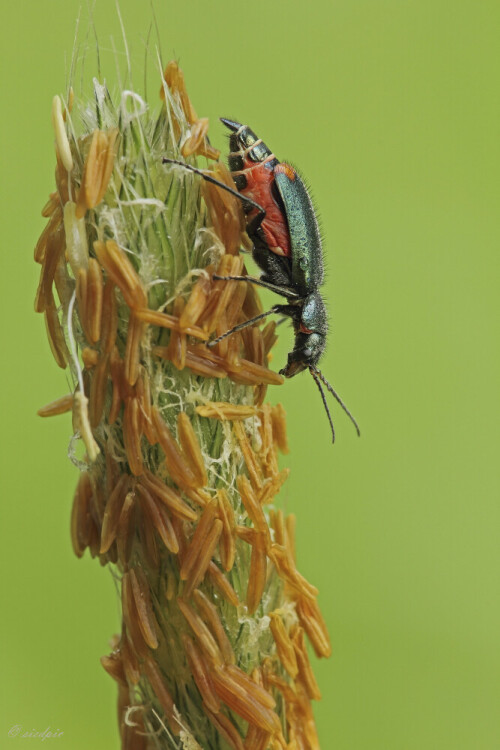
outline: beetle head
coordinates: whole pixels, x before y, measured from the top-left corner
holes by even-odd
[[[295,342],[293,350],[289,353],[287,366],[280,372],[287,377],[292,377],[305,369],[315,368],[325,348],[328,327],[326,311],[323,300],[319,292],[315,291],[303,298],[301,305],[296,308],[296,314],[292,315],[295,331]]]
[[[325,347],[325,341],[326,337],[323,333],[311,331],[306,333],[299,330],[296,334],[294,349],[288,355],[288,361],[286,367],[279,372],[287,378],[292,377],[302,371],[311,367],[315,367],[321,356]]]

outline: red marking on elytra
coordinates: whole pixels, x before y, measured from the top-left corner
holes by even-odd
[[[255,163],[245,156],[243,173],[247,180],[247,186],[239,192],[247,196],[260,205],[266,212],[266,216],[261,225],[265,238],[270,250],[276,254],[287,257],[291,256],[290,236],[286,217],[274,199],[271,191],[271,187],[274,180],[274,170],[263,162]],[[249,217],[255,215],[256,209],[250,212]]]
[[[286,163],[282,162],[277,165],[274,169],[275,173],[285,174],[290,181],[295,181],[297,174],[295,170],[291,166]]]
[[[314,332],[313,331],[312,329],[308,329],[301,321],[299,328],[299,331],[306,334],[310,334]]]

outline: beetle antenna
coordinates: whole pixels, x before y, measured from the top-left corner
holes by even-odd
[[[332,433],[332,443],[336,442],[335,441],[335,432],[333,423],[324,392],[320,381],[318,377],[318,371],[310,367],[309,369],[312,376],[320,392],[325,410],[329,421]]]
[[[339,396],[328,381],[324,376],[319,369],[315,368],[315,372],[327,388],[330,393],[331,393],[348,416],[353,424],[359,437],[361,435],[359,427],[356,420]]]
[[[224,183],[212,177],[205,172],[184,162],[163,157],[162,162],[180,166],[202,177],[206,181],[211,183],[228,192],[240,200],[244,204],[248,204],[252,206],[261,213],[265,210],[259,204],[235,190]]]

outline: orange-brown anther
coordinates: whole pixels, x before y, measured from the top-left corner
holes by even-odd
[[[179,318],[174,315],[171,315],[158,311],[151,310],[147,308],[139,308],[135,310],[136,316],[141,320],[146,323],[169,329],[181,333],[186,334],[203,341],[208,340],[208,334],[202,329],[194,325],[181,326]]]
[[[183,109],[186,120],[191,124],[195,123],[198,118],[188,96],[183,72],[175,61],[170,61],[167,65],[164,72],[164,79],[168,87],[173,95],[178,95]],[[163,86],[160,92],[160,96],[164,98]]]
[[[168,347],[168,357],[178,370],[183,370],[185,366],[187,343],[186,335],[184,333],[180,333],[175,329],[173,329],[170,335],[170,339]],[[184,302],[182,298],[177,298],[174,303],[174,315],[178,323],[179,316],[184,308]]]
[[[271,738],[271,734],[262,729],[252,724],[249,724],[244,744],[245,750],[267,750],[270,746]],[[281,745],[278,743],[277,747],[281,748]]]
[[[71,516],[71,539],[74,552],[77,557],[82,557],[86,548],[89,544],[91,531],[91,522],[90,507],[92,496],[92,489],[88,472],[81,474],[81,475],[75,491]]]
[[[233,750],[245,750],[241,737],[238,730],[231,720],[222,712],[214,713],[206,705],[203,707],[206,714],[215,728]]]
[[[84,367],[88,370],[92,369],[98,364],[99,360],[99,351],[96,350],[89,347],[83,347],[81,354]]]
[[[71,357],[68,349],[66,343],[53,298],[46,304],[44,313],[47,335],[54,359],[60,368],[65,369]]]
[[[277,475],[279,471],[278,467],[276,450],[273,441],[271,410],[271,404],[265,404],[260,408],[261,424],[260,431],[262,442],[262,446],[260,452],[261,460],[264,467],[266,476],[271,477]]]
[[[200,614],[210,629],[218,644],[224,660],[226,664],[234,664],[235,660],[235,656],[230,642],[219,616],[217,608],[200,589],[196,589],[193,593],[193,598]]]
[[[221,310],[217,316],[215,330],[215,334],[217,338],[221,336],[229,330],[227,323],[225,310]],[[227,357],[228,347],[229,344],[227,336],[217,343],[212,349],[223,359]]]
[[[278,404],[272,408],[271,415],[272,420],[273,438],[281,452],[285,454],[289,453],[289,448],[286,433],[286,421],[285,412],[282,404]]]
[[[296,655],[293,643],[288,633],[280,615],[272,612],[270,628],[276,645],[278,655],[283,666],[293,680],[298,672],[298,668]]]
[[[219,516],[223,524],[222,534],[219,546],[219,551],[222,567],[229,572],[232,568],[234,564],[236,552],[235,535],[235,522],[233,509],[225,490],[221,489],[217,492],[219,504],[218,509]]]
[[[227,369],[230,378],[236,382],[240,382],[249,385],[258,385],[262,384],[279,385],[283,384],[284,380],[282,376],[267,368],[245,359],[240,359],[237,365],[228,363]]]
[[[209,297],[212,284],[211,277],[213,269],[207,269],[207,273],[202,273],[194,285],[185,307],[181,314],[179,322],[180,329],[184,330],[188,327],[197,324],[206,306]]]
[[[252,485],[255,490],[260,490],[263,481],[262,472],[258,463],[256,455],[252,449],[249,440],[243,427],[240,422],[234,422],[233,426],[233,430],[238,440],[246,465]]]
[[[276,706],[276,702],[272,695],[258,682],[254,680],[243,671],[240,667],[229,664],[224,667],[224,669],[227,674],[234,682],[245,690],[257,701],[268,708],[274,709]]]
[[[99,241],[94,242],[94,247],[98,260],[105,269],[112,280],[119,288],[123,295],[125,301],[131,310],[138,310],[146,306],[146,296],[141,279],[135,270],[126,253],[120,248],[116,242],[109,239],[106,243]]]
[[[284,483],[289,476],[290,472],[290,468],[285,468],[277,474],[266,480],[259,495],[259,501],[262,505],[273,501],[275,497],[280,491]]]
[[[256,415],[257,411],[256,407],[249,405],[239,405],[228,402],[208,402],[200,406],[197,406],[195,410],[200,416],[204,417],[215,418],[223,421],[228,420],[242,420]]]
[[[211,665],[223,664],[222,654],[215,640],[207,626],[203,620],[193,609],[190,605],[186,603],[183,599],[179,598],[177,601],[180,610],[188,623],[205,655],[208,659]]]
[[[158,477],[146,469],[141,477],[141,482],[148,490],[155,497],[165,505],[172,514],[183,520],[194,521],[198,518],[195,511],[190,508],[176,491],[167,485]]]
[[[124,621],[126,625],[129,640],[134,650],[139,657],[144,658],[148,655],[149,649],[141,626],[139,622],[139,615],[132,586],[132,581],[130,571],[128,571],[123,575],[122,582],[122,608]]]
[[[331,646],[326,624],[322,616],[316,600],[303,596],[298,598],[296,608],[300,623],[304,629],[318,657],[329,657],[331,654]]]
[[[227,253],[235,255],[240,248],[242,235],[245,229],[245,222],[240,200],[235,196],[204,180],[201,185],[202,195],[208,207],[212,224],[217,235],[223,243]],[[227,168],[222,163],[218,163],[209,175],[234,190],[235,186],[232,178]]]
[[[192,571],[195,567],[202,552],[203,547],[217,519],[217,502],[214,498],[207,506],[200,517],[192,538],[181,565],[180,574],[180,578],[185,581],[190,578]]]
[[[49,198],[43,208],[41,212],[42,217],[49,218],[51,217],[60,205],[59,197],[57,191],[53,191],[55,192],[50,193]]]
[[[144,468],[141,445],[141,438],[142,434],[139,403],[136,397],[125,399],[125,404],[123,422],[123,433],[125,449],[129,466],[132,473],[136,476],[140,476],[143,472]]]
[[[123,375],[123,363],[119,356],[116,347],[112,353],[110,359],[110,374],[112,382],[112,400],[108,416],[108,423],[111,425],[115,423],[119,415],[122,403],[123,386],[122,385],[124,380]]]
[[[71,411],[73,406],[73,394],[71,393],[59,398],[48,404],[40,408],[37,412],[38,415],[43,417],[54,416]]]
[[[209,158],[218,159],[220,152],[208,145],[209,150],[207,154],[206,136],[208,132],[209,122],[208,118],[200,118],[191,126],[189,137],[185,140],[181,150],[182,157],[186,158],[192,155],[206,156]]]
[[[102,200],[107,189],[110,177],[113,169],[115,156],[115,144],[119,131],[115,128],[107,133],[98,129],[94,131],[89,151],[84,166],[80,188],[77,201],[76,218],[82,218],[88,209],[97,206]]]
[[[186,461],[166,424],[162,418],[157,408],[153,407],[151,413],[154,427],[160,444],[165,454],[165,463],[170,474],[175,483],[182,489],[187,488],[195,488],[199,486],[199,481]]]
[[[100,551],[102,554],[107,552],[116,538],[118,530],[118,525],[125,500],[129,487],[129,483],[130,477],[126,474],[122,474],[107,501],[103,518],[101,534],[101,544]]]
[[[117,327],[118,323],[115,290],[115,283],[109,278],[105,284],[103,289],[102,312],[101,337],[101,343],[102,351],[109,354],[113,351],[116,341]]]
[[[186,355],[186,366],[190,368],[194,373],[207,377],[224,378],[228,375],[223,366],[225,360],[220,360],[221,364],[214,360],[215,355],[211,354],[209,350],[205,347],[191,346],[188,345]]]
[[[232,299],[237,290],[237,287],[243,283],[239,281],[217,281],[214,283],[218,285],[218,296],[217,303],[208,322],[209,330],[213,330],[217,327],[217,323],[220,316],[229,306]],[[217,274],[223,276],[236,276],[241,275],[243,267],[243,261],[241,256],[224,255],[218,270]]]
[[[123,663],[124,671],[127,682],[133,685],[137,685],[140,679],[141,674],[138,659],[134,647],[130,641],[126,632],[124,631],[121,644],[121,652]]]
[[[153,658],[150,655],[145,661],[143,665],[143,672],[152,687],[157,699],[167,718],[171,731],[176,735],[180,734],[181,729],[174,713],[174,702],[159,668]]]
[[[199,552],[187,578],[184,590],[184,596],[189,597],[197,586],[202,582],[204,578],[217,546],[222,530],[222,522],[217,518],[208,532],[200,547]]]
[[[220,709],[220,702],[215,692],[207,663],[203,655],[189,636],[183,633],[182,639],[188,662],[195,681],[204,703],[209,710],[217,714]]]
[[[252,547],[249,576],[246,601],[249,614],[254,613],[261,602],[262,597],[265,587],[267,575],[267,567],[266,544],[265,535],[259,531],[256,535],[255,541]]]
[[[138,515],[138,531],[142,554],[148,567],[155,571],[159,570],[160,560],[160,550],[157,530],[154,525],[149,514],[144,511]],[[138,507],[141,507],[141,502]]]
[[[117,547],[119,560],[124,567],[127,565],[130,559],[135,537],[135,529],[134,525],[135,517],[135,495],[133,491],[129,491],[126,496],[120,516],[118,524],[117,535]]]
[[[314,601],[318,594],[318,589],[307,581],[297,570],[293,559],[288,550],[275,543],[273,543],[268,553],[270,558],[276,567],[280,575],[295,591],[303,600]]]
[[[199,442],[188,415],[184,412],[179,412],[177,420],[178,433],[180,444],[190,466],[198,481],[198,485],[202,487],[206,485],[208,480],[204,462]]]
[[[145,641],[150,648],[155,649],[158,647],[158,638],[156,633],[158,626],[153,611],[151,603],[149,585],[145,575],[140,568],[131,568],[129,572],[130,583],[135,604],[138,616],[138,623]]]
[[[237,286],[232,296],[226,311],[227,331],[234,327],[241,316],[242,306],[246,296],[246,287],[248,284],[241,282],[237,282]]]
[[[283,513],[281,509],[276,510],[270,509],[270,518],[271,526],[274,531],[274,542],[281,546],[285,546],[285,531],[284,518]]]
[[[295,563],[296,561],[296,548],[295,544],[296,522],[296,516],[293,514],[289,514],[286,518],[285,525],[286,523],[286,546],[289,556],[290,554]]]
[[[42,263],[46,256],[47,248],[47,244],[54,242],[53,237],[58,236],[61,231],[63,232],[63,217],[62,210],[58,200],[58,205],[55,210],[37,242],[34,251],[34,260],[38,263]]]
[[[151,411],[151,400],[150,381],[149,376],[145,368],[141,367],[139,377],[136,384],[136,393],[139,403],[141,413],[142,429],[150,445],[155,445],[158,441],[152,422]]]
[[[137,484],[137,492],[141,499],[141,507],[162,540],[165,546],[171,553],[176,554],[179,550],[179,545],[175,531],[168,513],[163,505],[155,501],[155,499],[149,492],[143,484]]]
[[[124,669],[122,657],[119,648],[110,654],[102,656],[100,659],[101,664],[107,673],[118,682],[123,685],[127,685],[127,680]]]
[[[270,708],[255,698],[240,682],[235,680],[233,675],[228,673],[228,668],[216,667],[212,672],[212,677],[216,693],[227,706],[245,720],[273,734],[280,732],[280,722],[276,713]]]
[[[299,627],[294,629],[293,638],[293,646],[295,651],[298,670],[299,678],[308,696],[312,700],[321,700],[321,694],[312,670],[306,648],[304,637],[304,631]]]
[[[269,321],[262,330],[262,334],[263,338],[264,348],[266,355],[270,355],[268,354],[276,342],[278,338],[275,333],[276,327],[276,321]]]
[[[237,476],[237,485],[242,502],[256,530],[263,534],[266,544],[266,548],[270,547],[271,540],[268,523],[261,505],[258,501],[254,492],[251,484],[248,479],[243,475]]]
[[[58,218],[53,225],[50,221],[48,227],[52,227],[51,233],[45,237],[43,248],[43,256],[39,261],[42,265],[39,284],[35,300],[35,312],[43,312],[52,299],[52,285],[55,279],[58,264],[64,254],[65,246],[65,235],[62,223]],[[41,235],[40,242],[45,235]]]
[[[213,586],[217,589],[225,600],[234,607],[238,607],[240,603],[236,592],[230,583],[227,578],[215,563],[211,561],[207,569],[207,573]]]

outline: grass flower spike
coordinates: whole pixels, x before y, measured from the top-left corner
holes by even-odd
[[[121,584],[122,625],[101,665],[117,683],[120,734],[123,748],[204,748],[313,750],[319,747],[310,701],[321,698],[308,656],[306,635],[318,657],[331,654],[328,634],[317,603],[317,589],[298,572],[295,555],[295,521],[273,505],[290,471],[279,467],[278,453],[288,453],[284,409],[265,402],[267,386],[282,384],[282,378],[267,367],[276,336],[274,322],[245,328],[208,349],[206,342],[263,311],[254,285],[212,278],[246,274],[240,247],[248,247],[243,211],[236,197],[176,166],[162,164],[162,156],[190,161],[205,157],[215,178],[233,187],[231,176],[208,139],[208,119],[198,117],[188,96],[181,69],[171,61],[161,79],[159,114],[153,115],[147,103],[132,87],[112,97],[105,85],[94,79],[94,101],[79,101],[70,90],[65,100],[56,95],[51,106],[56,155],[56,187],[41,213],[49,220],[34,250],[41,274],[34,309],[44,315],[51,350],[58,366],[68,371],[73,391],[39,410],[44,417],[72,411],[74,434],[69,453],[81,471],[71,511],[71,539],[78,558],[86,551],[112,567]]]

